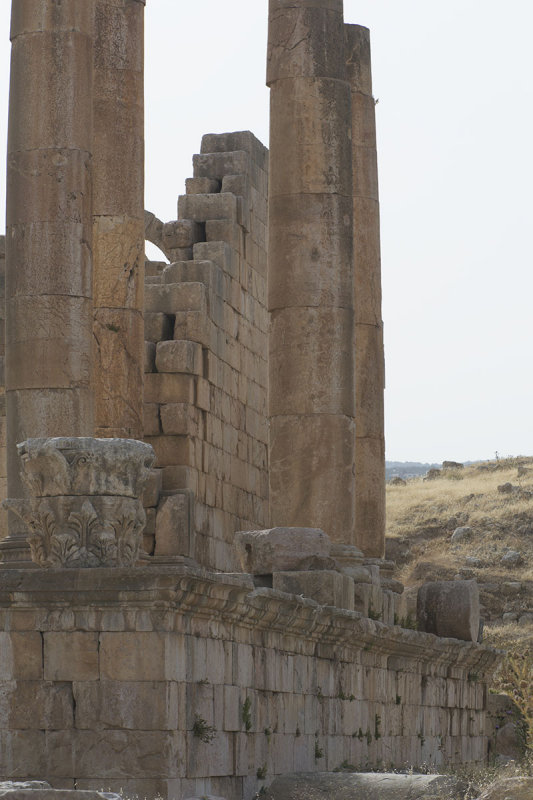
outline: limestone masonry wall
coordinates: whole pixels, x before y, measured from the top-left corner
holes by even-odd
[[[0,572],[0,779],[46,779],[55,787],[123,789],[126,797],[188,798],[212,794],[232,800],[249,800],[262,785],[270,783],[275,775],[297,771],[330,771],[344,763],[359,768],[484,761],[487,748],[485,728],[486,682],[498,658],[494,652],[477,645],[384,625],[353,612],[344,611],[269,589],[255,589],[249,576],[223,576],[177,565],[162,568]]]
[[[146,236],[174,262],[169,265],[148,262],[145,292],[145,439],[156,451],[162,493],[158,508],[148,509],[149,522],[145,539],[147,550],[157,556],[190,555],[207,567],[230,572],[236,569],[234,531],[268,526],[268,473],[266,397],[267,375],[266,247],[268,151],[250,132],[203,136],[201,153],[194,156],[194,177],[186,181],[186,194],[178,198],[178,220],[164,224],[148,213],[146,217]],[[170,506],[183,509],[184,502],[188,505],[179,525],[171,525]],[[189,519],[189,530],[184,532],[184,520]],[[182,499],[188,490],[190,501]]]

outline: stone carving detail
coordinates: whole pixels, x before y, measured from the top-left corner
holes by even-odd
[[[28,540],[33,561],[43,568],[117,566],[133,566],[137,561],[146,517],[140,497],[155,457],[151,446],[134,440],[84,438],[30,439],[18,446],[23,466],[22,477],[31,494],[30,498],[6,500],[4,506],[13,511],[24,521],[29,530]]]

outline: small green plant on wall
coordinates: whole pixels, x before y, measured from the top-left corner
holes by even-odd
[[[195,715],[195,719],[192,731],[194,737],[205,743],[209,743],[216,737],[216,729],[207,723],[207,721],[198,715]]]

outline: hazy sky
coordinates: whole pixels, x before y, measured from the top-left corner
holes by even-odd
[[[386,413],[387,458],[397,460],[460,460],[533,453],[533,394],[532,349],[533,257],[531,252],[533,164],[533,49],[531,41],[533,2],[526,0],[345,0],[345,21],[367,25],[371,30],[379,147],[385,335],[387,370]],[[264,86],[268,0],[147,0],[146,15],[146,207],[165,220],[176,218],[176,201],[191,173],[191,155],[198,151],[202,133],[249,129],[268,144],[268,91]],[[9,1],[0,0],[0,149],[5,150],[7,99]],[[1,159],[0,186],[5,184],[4,163]],[[4,216],[4,190],[0,197],[0,215]]]

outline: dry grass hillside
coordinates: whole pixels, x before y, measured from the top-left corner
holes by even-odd
[[[387,556],[396,561],[399,578],[405,585],[412,610],[418,586],[429,580],[448,580],[474,578],[478,581],[485,625],[490,629],[510,624],[525,637],[533,635],[533,458],[515,458],[482,463],[459,469],[444,469],[432,480],[414,478],[401,485],[387,485]]]

